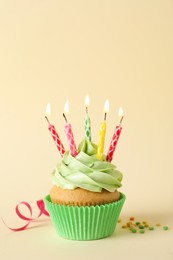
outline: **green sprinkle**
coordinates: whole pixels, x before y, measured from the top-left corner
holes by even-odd
[[[137,227],[139,224],[140,226],[140,222],[136,222]]]
[[[144,226],[142,225],[137,226],[140,228],[138,229],[144,229]]]
[[[139,231],[141,234],[144,234],[145,232],[143,229]]]
[[[151,230],[154,230],[154,227],[150,227],[147,229]]]
[[[163,226],[163,230],[168,230],[168,226]]]
[[[132,228],[131,231],[132,233],[136,233],[138,231],[134,228]]]

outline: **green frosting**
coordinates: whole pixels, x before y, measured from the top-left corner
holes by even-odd
[[[116,166],[104,160],[100,160],[96,158],[97,150],[97,145],[85,139],[79,144],[78,150],[78,154],[74,157],[70,155],[69,151],[66,151],[62,160],[56,167],[52,174],[52,179],[55,184],[60,187],[64,189],[74,189],[78,187],[95,192],[100,192],[104,189],[112,192],[121,186],[122,177],[122,173],[116,169]]]

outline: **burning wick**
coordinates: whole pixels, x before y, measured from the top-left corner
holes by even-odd
[[[120,119],[119,126],[120,126],[124,117],[124,113],[122,108],[120,107],[119,109],[119,113],[118,113],[121,118]]]
[[[67,118],[66,114],[67,115],[69,111],[69,101],[67,100],[64,107],[64,111],[63,116],[66,122],[67,123],[68,123]]]
[[[108,98],[105,102],[104,107],[104,121],[106,121],[107,114],[109,110],[109,103]]]
[[[45,115],[45,118],[50,125],[50,123],[48,117]]]
[[[63,115],[63,116],[66,122],[67,123],[68,123],[67,118],[64,112]]]

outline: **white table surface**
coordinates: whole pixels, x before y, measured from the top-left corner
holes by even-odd
[[[118,223],[114,234],[110,237],[104,239],[92,241],[73,241],[64,239],[58,236],[49,218],[42,215],[36,222],[30,224],[27,230],[19,232],[13,232],[7,229],[1,221],[0,226],[0,259],[6,260],[15,259],[21,260],[27,257],[27,259],[46,259],[81,259],[146,259],[169,260],[173,259],[173,211],[157,212],[153,213],[145,211],[141,212],[135,211],[133,217],[134,215],[136,221],[146,221],[154,227],[154,231],[145,230],[144,234],[137,233],[133,234],[127,229],[123,229],[121,226],[129,220],[130,215],[126,207],[125,207],[120,217],[122,223]],[[7,224],[12,227],[17,227],[22,226],[25,222],[17,219],[16,213],[12,213],[11,216],[7,215],[3,216]],[[164,224],[170,228],[166,231],[163,229]],[[159,227],[155,226],[158,222],[162,225]],[[9,209],[6,210],[10,213]]]

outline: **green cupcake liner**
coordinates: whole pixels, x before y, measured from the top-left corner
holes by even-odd
[[[74,240],[94,240],[104,238],[112,235],[115,229],[117,222],[119,216],[123,205],[125,200],[125,195],[121,193],[120,199],[116,202],[103,205],[91,206],[66,206],[52,203],[49,194],[44,199],[45,204],[48,211],[53,224],[54,224],[56,230],[59,235],[64,238]]]

